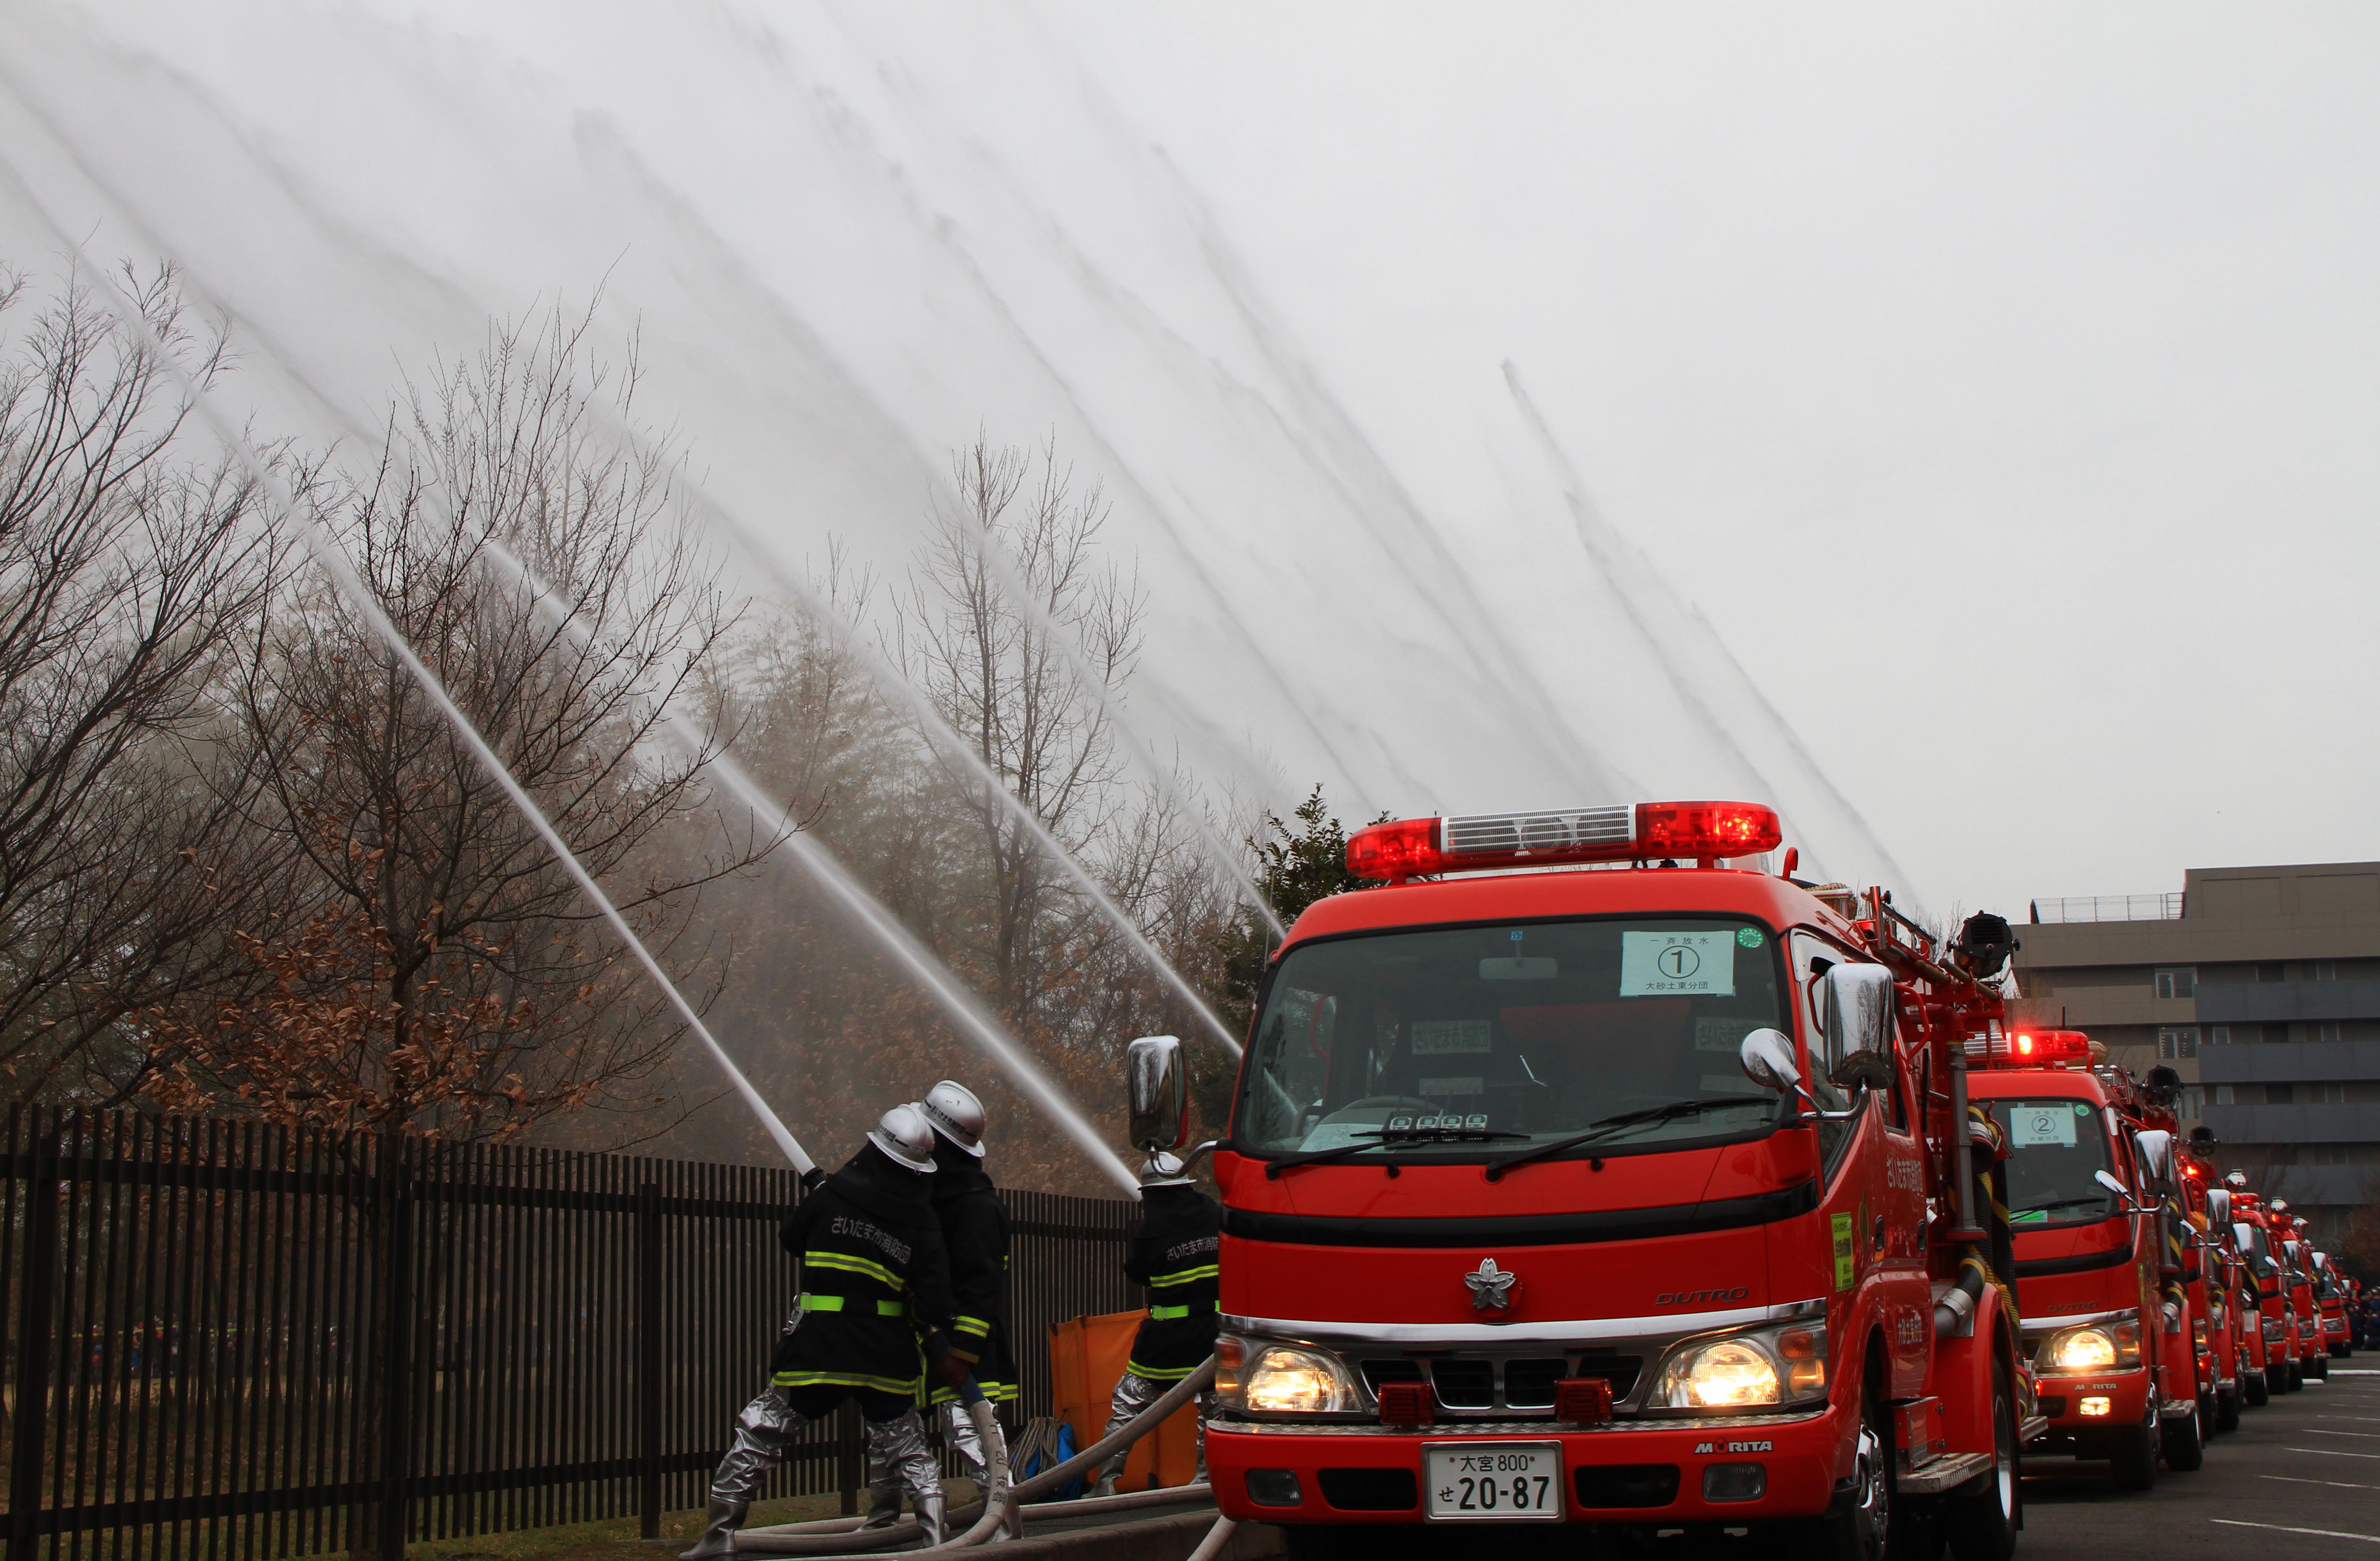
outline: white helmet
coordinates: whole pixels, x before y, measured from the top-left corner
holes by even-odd
[[[978,1096],[954,1081],[943,1080],[930,1089],[918,1107],[937,1133],[968,1155],[980,1158],[985,1153],[981,1141],[987,1123],[986,1113]]]
[[[1160,1151],[1151,1154],[1138,1172],[1139,1185],[1144,1188],[1191,1184],[1191,1179],[1183,1161],[1174,1155]]]
[[[868,1141],[899,1164],[916,1172],[930,1174],[935,1168],[933,1131],[922,1111],[914,1103],[894,1107],[883,1114],[876,1130],[868,1132]]]

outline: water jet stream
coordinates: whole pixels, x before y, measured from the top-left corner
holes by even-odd
[[[300,540],[311,560],[330,576],[376,636],[439,708],[491,779],[499,785],[702,1043],[796,1171],[806,1176],[816,1165],[789,1130],[735,1065],[697,1012],[551,822],[388,617],[327,527],[215,405],[211,393],[188,376],[105,272],[91,269],[78,242],[58,224],[13,166],[0,161],[28,202],[69,248],[79,268],[94,277],[97,292],[138,350],[171,376],[225,447],[298,526]]]
[[[881,903],[731,755],[716,751],[703,762],[756,815],[775,824],[781,840],[776,851],[786,853],[889,951],[932,997],[953,1023],[1099,1167],[1129,1192],[1137,1194],[1137,1179],[1053,1080],[1048,1078],[974,994]],[[582,646],[593,646],[593,634],[577,612],[515,552],[492,534],[482,534],[485,550]],[[660,713],[665,728],[690,756],[702,756],[706,745],[701,733],[683,712],[664,708]]]

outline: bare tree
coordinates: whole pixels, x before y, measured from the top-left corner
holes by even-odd
[[[190,327],[171,271],[127,272],[119,284],[140,309],[141,332],[123,328],[74,277],[0,357],[0,1068],[16,1099],[51,1092],[112,1096],[111,1073],[141,1050],[144,1011],[247,978],[246,965],[218,935],[222,920],[247,913],[279,865],[239,841],[237,827],[255,780],[217,744],[222,717],[210,685],[273,587],[279,555],[256,483],[186,435],[187,383],[211,388],[226,369],[225,338]],[[0,275],[0,316],[23,296],[22,279]]]
[[[938,512],[897,608],[893,644],[902,667],[994,775],[1073,853],[1096,855],[1131,799],[1108,709],[1135,670],[1147,599],[1136,580],[1099,557],[1096,544],[1109,508],[1096,481],[1079,490],[1051,443],[1033,456],[980,441],[953,463],[961,508]],[[982,866],[979,944],[1002,1007],[1021,1023],[1104,941],[1086,926],[1086,911],[1032,835],[1002,802],[934,750],[965,806]],[[1056,640],[1062,634],[1076,642],[1073,657]]]
[[[443,714],[335,591],[311,579],[282,600],[252,643],[237,694],[243,737],[268,785],[252,826],[305,863],[311,889],[240,939],[269,989],[180,1018],[152,1093],[169,1100],[226,1104],[282,1119],[481,1138],[507,1138],[554,1114],[627,1100],[677,1043],[679,1028],[531,827],[481,768]],[[584,324],[555,317],[541,329],[495,328],[480,356],[411,389],[374,470],[331,506],[350,557],[388,616],[660,957],[692,975],[709,950],[684,936],[698,889],[762,855],[773,841],[722,826],[700,771],[713,746],[685,756],[653,741],[664,709],[684,699],[735,623],[672,493],[677,464],[662,444],[617,437],[632,412],[636,378],[590,360]],[[544,601],[492,557],[497,542],[527,561],[555,594]]]

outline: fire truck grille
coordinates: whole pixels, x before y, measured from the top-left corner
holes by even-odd
[[[1387,1383],[1429,1383],[1439,1407],[1448,1411],[1550,1416],[1555,1403],[1555,1384],[1567,1376],[1600,1376],[1610,1383],[1614,1402],[1623,1401],[1637,1381],[1641,1361],[1601,1349],[1581,1349],[1570,1355],[1519,1358],[1444,1355],[1366,1359],[1358,1362],[1363,1376],[1375,1395]]]

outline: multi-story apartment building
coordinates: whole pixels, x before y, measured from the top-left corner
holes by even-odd
[[[2034,902],[2015,961],[2025,997],[2018,1011],[2027,1023],[2082,1029],[2109,1047],[2113,1059],[2142,1073],[2162,1060],[2181,1073],[2185,1120],[2216,1130],[2222,1166],[2245,1169],[2262,1192],[2286,1199],[2313,1223],[2318,1242],[2335,1242],[2355,1210],[2380,1198],[2380,862],[2188,869],[2181,893]]]

